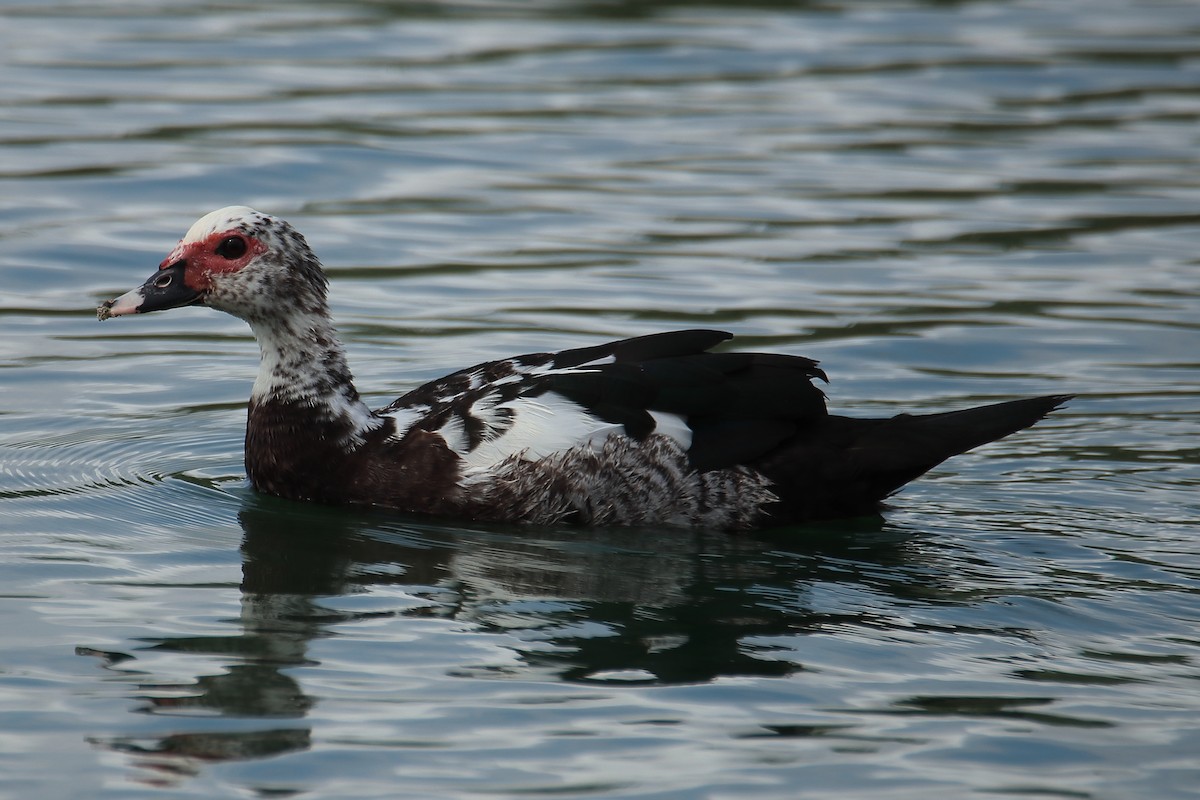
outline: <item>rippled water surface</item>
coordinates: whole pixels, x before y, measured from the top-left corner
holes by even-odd
[[[0,11],[0,797],[241,797],[1176,798],[1200,786],[1200,258],[1200,7],[1189,1],[1066,0],[865,3],[217,3],[3,2]],[[898,496],[886,518],[744,536],[707,533],[480,528],[293,504],[253,495],[244,480],[240,437],[258,350],[241,322],[200,308],[97,324],[94,305],[140,283],[198,215],[239,202],[292,219],[324,258],[360,388],[377,402],[472,361],[684,326],[727,327],[746,345],[821,358],[833,408],[862,416],[949,408],[1035,393],[1078,393],[1070,407],[1034,429],[948,463]]]

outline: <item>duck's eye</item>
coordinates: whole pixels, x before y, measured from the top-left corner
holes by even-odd
[[[216,248],[215,253],[228,260],[234,260],[239,258],[245,254],[247,250],[247,246],[246,242],[243,238],[235,236],[231,236],[222,240]]]

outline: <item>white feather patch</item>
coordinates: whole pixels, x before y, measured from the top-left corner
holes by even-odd
[[[683,451],[687,451],[691,446],[693,438],[693,431],[680,415],[656,411],[649,411],[650,415],[654,420],[656,425],[655,432],[669,437],[677,443]]]
[[[583,371],[583,368],[601,365],[612,364],[616,362],[616,357],[613,355],[607,355],[578,365],[572,369],[579,371]]]
[[[430,407],[422,405],[423,406],[405,407],[380,415],[395,420],[395,430],[390,438],[399,439],[403,437],[415,423],[429,413]]]
[[[479,420],[487,431],[503,430],[507,425],[507,404],[502,404],[500,395],[490,394],[477,399],[468,411],[469,415]],[[493,436],[486,436],[487,439]]]
[[[559,452],[584,444],[594,445],[613,434],[623,432],[623,426],[602,420],[594,416],[581,406],[556,393],[549,392],[537,398],[521,397],[495,406],[513,411],[512,425],[502,435],[483,443],[463,456],[467,473],[486,471],[508,458],[517,455],[528,460],[538,460]]]
[[[255,223],[267,218],[267,216],[246,206],[228,206],[211,212],[198,219],[191,227],[181,241],[185,243],[201,241],[214,233],[223,232],[244,223]]]
[[[448,447],[461,456],[465,454],[469,447],[469,441],[461,418],[457,415],[451,415],[443,426],[434,432],[444,439]]]

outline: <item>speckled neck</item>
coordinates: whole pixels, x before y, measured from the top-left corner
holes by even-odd
[[[310,409],[314,423],[341,422],[350,435],[347,446],[354,446],[366,432],[378,428],[382,421],[373,415],[359,396],[346,360],[344,350],[327,311],[322,309],[288,316],[268,316],[249,320],[261,350],[259,371],[251,394],[251,405],[285,404]]]

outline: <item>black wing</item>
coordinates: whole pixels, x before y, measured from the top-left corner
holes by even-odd
[[[378,413],[391,414],[416,409],[421,415],[416,427],[436,432],[456,418],[465,434],[467,449],[502,435],[520,411],[519,398],[535,399],[550,392],[567,398],[598,420],[622,425],[628,436],[642,440],[656,429],[653,411],[680,416],[693,431],[689,456],[694,467],[704,471],[747,463],[767,455],[806,426],[826,416],[825,395],[811,383],[813,378],[827,379],[815,361],[803,357],[771,354],[707,352],[716,345],[733,337],[725,331],[685,330],[632,338],[553,354],[537,353],[483,364],[459,371],[406,394]]]

